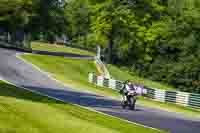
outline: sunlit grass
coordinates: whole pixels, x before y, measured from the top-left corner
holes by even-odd
[[[109,65],[111,64],[107,65],[107,69],[108,68],[110,72],[113,77],[114,78],[120,80],[129,80],[133,82],[134,83],[139,84],[152,88],[162,89],[169,90],[174,90],[176,89],[171,86],[167,85],[157,82],[142,78],[138,76],[133,74],[134,73],[130,74],[128,71],[120,69],[120,68],[113,65]]]

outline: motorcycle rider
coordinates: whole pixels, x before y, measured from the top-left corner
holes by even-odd
[[[121,88],[120,92],[122,96],[122,105],[124,109],[130,102],[132,97],[133,99],[133,96],[131,96],[130,97],[129,92],[133,91],[131,92],[134,92],[134,96],[136,96],[136,90],[133,84],[128,80],[124,82],[123,85],[122,90]]]

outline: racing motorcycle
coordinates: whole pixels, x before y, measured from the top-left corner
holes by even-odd
[[[125,93],[125,95],[122,95],[122,104],[121,102],[122,106],[123,109],[125,109],[128,105],[129,109],[134,110],[135,110],[135,107],[137,99],[137,93],[133,90],[128,91],[130,92]]]

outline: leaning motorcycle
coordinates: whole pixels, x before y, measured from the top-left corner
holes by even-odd
[[[128,105],[129,109],[134,110],[135,110],[136,103],[137,99],[137,95],[135,91],[134,90],[132,91],[127,92],[125,95],[122,95],[122,103],[121,103],[124,110]]]

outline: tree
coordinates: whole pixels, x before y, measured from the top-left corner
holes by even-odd
[[[107,61],[108,63],[112,63],[113,62],[113,58],[115,54],[114,52],[116,47],[120,45],[115,43],[117,43],[116,38],[123,36],[124,37],[127,37],[129,33],[130,29],[129,24],[135,23],[134,18],[134,16],[132,16],[130,10],[127,8],[128,4],[127,2],[123,1],[107,1],[97,5],[93,6],[93,10],[95,15],[92,18],[91,31],[95,34],[96,38],[97,44],[101,44],[100,45],[107,48]],[[123,39],[125,40],[123,40],[127,45],[126,41],[128,41],[124,38]]]
[[[64,26],[66,27],[67,34],[70,40],[74,43],[79,43],[79,44],[84,46],[87,41],[87,35],[89,32],[89,26],[90,24],[89,19],[90,14],[88,1],[86,0],[79,0],[75,1],[69,1],[66,6],[65,9],[65,14],[67,19],[68,25]]]
[[[0,15],[1,13],[0,21],[0,25],[5,28],[9,31],[15,31],[20,28],[24,28],[23,29],[27,26],[30,21],[30,17],[32,16],[32,8],[31,10],[32,1],[30,0],[12,0],[10,1],[4,0],[0,2]]]
[[[33,2],[33,6],[34,14],[35,14],[32,18],[30,25],[29,23],[30,31],[34,32],[33,33],[37,32],[36,33],[42,32],[45,33],[47,39],[54,42],[55,38],[53,38],[57,35],[62,35],[60,34],[65,33],[65,29],[62,27],[65,27],[66,21],[64,8],[65,6],[65,2],[58,0],[34,0]]]

